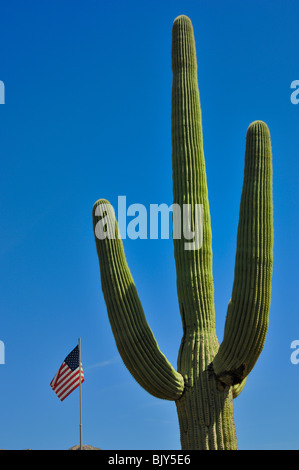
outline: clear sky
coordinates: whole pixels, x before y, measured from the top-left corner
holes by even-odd
[[[180,449],[178,421],[174,403],[156,399],[143,390],[130,375],[119,356],[110,327],[100,284],[100,274],[93,233],[91,214],[93,203],[103,196],[117,208],[117,197],[125,194],[128,204],[172,204],[170,102],[172,78],[171,65],[171,32],[173,20],[181,13],[192,19],[196,41],[206,163],[213,236],[213,262],[217,329],[218,339],[222,339],[226,310],[232,288],[239,205],[243,178],[245,135],[249,123],[258,119],[266,121],[272,136],[274,204],[274,265],[269,329],[264,349],[241,394],[233,403],[239,449],[299,449],[298,418],[299,365],[291,364],[291,342],[299,339],[298,318],[298,190],[299,106],[291,103],[291,81],[299,79],[298,60],[298,1],[266,0],[142,0],[85,0],[12,0],[0,2],[0,80],[5,84],[5,104],[0,106],[0,216],[0,339],[5,343],[5,364],[0,365],[0,449],[66,449],[79,443],[79,393],[77,389],[62,404],[48,385],[65,357],[82,339],[82,357],[85,379],[82,389],[83,407],[83,443],[106,449]],[[172,240],[124,240],[124,248],[149,323],[163,352],[175,368],[182,332],[176,290],[176,278]]]

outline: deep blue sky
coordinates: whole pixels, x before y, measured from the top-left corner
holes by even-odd
[[[67,449],[79,442],[79,398],[76,390],[62,404],[48,385],[64,358],[76,346],[79,335],[82,340],[82,357],[85,379],[83,386],[83,442],[104,449],[180,449],[179,432],[175,404],[150,397],[132,378],[119,357],[111,331],[101,290],[99,269],[92,228],[91,212],[94,201],[103,196],[116,206],[118,195],[126,195],[128,204],[172,203],[170,112],[171,74],[171,32],[173,20],[181,13],[192,19],[196,40],[206,162],[213,235],[213,263],[218,338],[222,339],[226,310],[232,288],[239,205],[242,185],[246,129],[257,118],[266,121],[272,135],[275,233],[273,285],[269,329],[264,349],[241,394],[234,402],[239,449],[299,449],[298,408],[299,367],[290,362],[290,343],[298,338],[298,187],[299,107],[290,102],[290,83],[298,78],[298,1],[135,0],[117,1],[11,0],[0,3],[0,79],[5,83],[6,103],[0,106],[0,216],[0,339],[5,343],[6,363],[0,366],[0,449]],[[176,292],[176,279],[172,240],[127,240],[124,244],[127,258],[149,323],[163,352],[175,367],[182,331]]]

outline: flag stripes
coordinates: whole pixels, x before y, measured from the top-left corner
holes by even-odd
[[[61,401],[62,401],[75,389],[80,385],[80,379],[79,358],[78,347],[76,347],[67,357],[62,364],[50,384],[51,387]],[[85,382],[84,381],[84,375],[83,368],[81,362],[81,383]]]

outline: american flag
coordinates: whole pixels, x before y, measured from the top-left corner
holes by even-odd
[[[79,349],[78,344],[65,359],[50,384],[53,390],[62,401],[74,390],[79,386],[79,379],[80,381],[79,372]],[[81,383],[85,382],[84,381],[84,375],[82,366],[81,362]]]

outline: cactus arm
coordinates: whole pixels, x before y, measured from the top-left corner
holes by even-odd
[[[181,239],[174,239],[174,253],[176,265],[178,297],[183,326],[187,335],[193,331],[204,330],[215,325],[214,296],[214,288],[212,270],[212,236],[203,144],[200,101],[197,78],[197,65],[194,35],[192,24],[188,17],[181,15],[174,20],[172,32],[172,69],[173,73],[172,96],[172,152],[173,196],[174,203],[179,205],[183,209],[183,204],[188,204],[191,209],[191,218],[193,229],[196,221],[195,204],[201,204],[203,211],[202,229],[203,237],[203,243],[199,249],[190,250],[186,249],[186,239],[182,230]]]
[[[247,128],[244,177],[240,208],[235,266],[235,274],[231,299],[228,308],[223,339],[218,352],[213,362],[214,372],[221,382],[226,385],[232,385],[240,383],[249,373],[255,364],[263,348],[268,326],[268,318],[270,306],[271,284],[273,256],[273,219],[272,196],[272,160],[270,134],[267,125],[261,121],[255,121]]]
[[[122,242],[118,232],[118,227],[112,206],[105,200],[99,200],[93,206],[93,223],[96,245],[100,266],[102,288],[110,322],[118,350],[126,366],[136,380],[143,388],[156,397],[171,400],[176,400],[182,395],[184,388],[183,377],[175,370],[162,353],[146,320],[140,300],[130,271],[127,264]],[[96,225],[104,216],[107,232],[106,238],[101,239],[97,236]],[[101,215],[97,215],[100,205]],[[113,233],[114,237],[109,238]]]
[[[237,398],[243,390],[247,381],[247,376],[246,378],[242,380],[242,382],[232,386],[232,389],[233,399]]]

